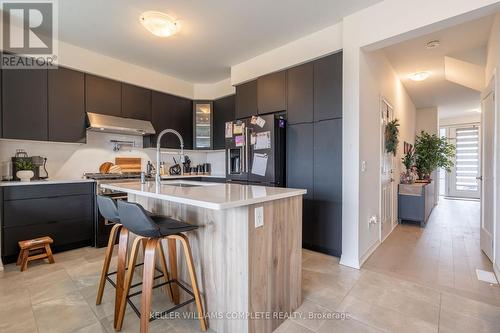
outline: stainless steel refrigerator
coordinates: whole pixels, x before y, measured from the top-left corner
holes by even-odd
[[[236,121],[226,123],[226,146],[226,181],[243,184],[251,184],[267,186],[285,187],[285,180],[286,124],[285,120],[282,116],[271,114],[267,115],[256,116]]]

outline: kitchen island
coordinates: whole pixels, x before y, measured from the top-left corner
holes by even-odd
[[[216,332],[273,332],[301,303],[302,196],[307,192],[303,190],[232,184],[222,184],[179,180],[160,182],[102,184],[103,188],[127,193],[129,201],[139,203],[152,212],[173,217],[199,226],[198,230],[188,233],[192,249],[198,281],[208,319],[209,327]],[[177,252],[178,280],[189,281],[180,248]]]

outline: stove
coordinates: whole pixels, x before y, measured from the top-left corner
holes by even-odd
[[[116,182],[135,182],[140,181],[140,173],[110,173],[106,174],[100,173],[84,173],[84,179],[92,179],[96,180],[96,195],[108,196],[114,200],[127,200],[127,193],[109,190],[107,189],[101,188],[100,184]],[[103,247],[107,246],[110,233],[112,228],[115,223],[109,221],[103,218],[101,214],[98,211],[98,217],[96,220],[94,230],[95,230],[94,243],[94,247]]]

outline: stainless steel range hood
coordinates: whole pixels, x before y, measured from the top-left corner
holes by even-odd
[[[146,135],[155,134],[156,132],[150,121],[139,120],[99,114],[87,112],[88,126],[87,130],[109,133],[125,134],[130,135]]]

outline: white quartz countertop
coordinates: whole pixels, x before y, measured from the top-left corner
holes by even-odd
[[[14,181],[0,181],[0,187],[5,186],[19,186],[40,185],[57,184],[74,183],[93,182],[96,180],[90,179],[48,179],[44,180],[33,180],[28,182]]]
[[[183,180],[162,181],[159,186],[154,182],[148,182],[141,184],[140,182],[114,183],[101,184],[100,186],[106,189],[168,201],[216,210],[220,210],[261,203],[306,194],[307,190],[299,189],[283,188],[248,185],[230,184],[223,184]]]

